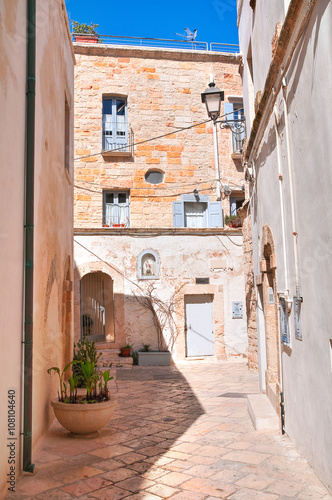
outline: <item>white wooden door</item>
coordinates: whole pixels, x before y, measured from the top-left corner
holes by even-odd
[[[213,297],[210,295],[195,295],[193,296],[187,296],[185,301],[186,309],[186,333],[187,355],[188,357],[193,356],[214,355],[214,342],[213,319]]]

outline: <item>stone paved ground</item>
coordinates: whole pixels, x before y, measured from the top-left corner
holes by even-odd
[[[162,368],[137,367],[117,369],[112,391],[118,402],[114,417],[96,439],[72,439],[58,424],[54,425],[42,448],[34,459],[36,466],[34,475],[24,474],[18,481],[16,493],[9,494],[6,498],[35,500],[106,499],[156,500],[161,499],[184,500],[213,500],[223,498],[235,500],[318,499],[332,498],[288,438],[276,433],[259,433],[254,430],[247,412],[245,394],[258,392],[258,377],[249,371],[244,363],[228,363],[208,364],[204,362],[189,362],[176,367]]]

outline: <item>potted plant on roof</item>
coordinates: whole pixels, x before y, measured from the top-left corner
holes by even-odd
[[[226,215],[225,218],[225,225],[227,225],[231,228],[237,228],[242,227],[242,222],[240,216],[236,214],[237,215]]]
[[[95,29],[100,25],[90,23],[90,25],[84,23],[80,23],[76,21],[72,21],[72,30],[74,37],[75,42],[88,43],[98,43],[99,39],[99,35]]]
[[[114,378],[110,376],[110,369],[99,373],[95,362],[88,359],[84,361],[78,359],[74,359],[66,365],[62,371],[57,367],[52,367],[46,371],[50,374],[53,372],[59,376],[59,384],[58,397],[52,400],[51,403],[56,417],[59,422],[65,429],[69,430],[74,437],[82,437],[89,438],[98,436],[98,431],[108,423],[114,411],[117,402],[111,399],[107,383]],[[72,366],[79,366],[85,389],[85,394],[80,394],[78,387],[80,378],[74,370],[72,376],[68,378],[68,382],[63,381],[66,373]]]

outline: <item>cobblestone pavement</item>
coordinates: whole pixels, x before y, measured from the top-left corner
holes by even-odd
[[[95,439],[73,439],[58,424],[54,424],[41,449],[34,459],[36,465],[34,475],[24,473],[18,481],[15,493],[8,494],[6,498],[35,500],[106,499],[156,500],[161,499],[184,500],[211,500],[225,498],[234,500],[317,499],[332,498],[288,438],[277,433],[261,433],[254,431],[246,407],[246,393],[258,393],[258,376],[249,372],[244,363],[221,363],[211,364],[195,361],[173,367],[135,367],[118,369],[111,389],[118,402],[114,417]]]

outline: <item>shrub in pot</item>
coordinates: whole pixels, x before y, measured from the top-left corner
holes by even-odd
[[[108,381],[114,379],[110,375],[110,371],[98,372],[95,362],[86,361],[72,360],[62,371],[57,367],[52,367],[46,371],[50,374],[53,372],[59,375],[59,385],[58,398],[52,400],[51,404],[54,410],[55,415],[61,425],[77,437],[96,437],[97,431],[106,425],[110,419],[116,406],[116,402],[110,399],[110,395],[107,386]],[[68,380],[68,384],[64,380],[64,375],[70,367],[75,365],[79,365],[81,369],[86,393],[84,396],[78,395],[78,388],[79,378],[74,371],[72,375]]]
[[[91,23],[89,25],[85,23],[80,23],[77,21],[72,21],[72,23],[74,38],[76,42],[91,43],[97,43],[99,40],[99,35],[95,29],[100,25]]]
[[[133,344],[126,344],[125,346],[120,348],[122,358],[123,357],[129,357],[131,353],[131,350],[133,346]]]

